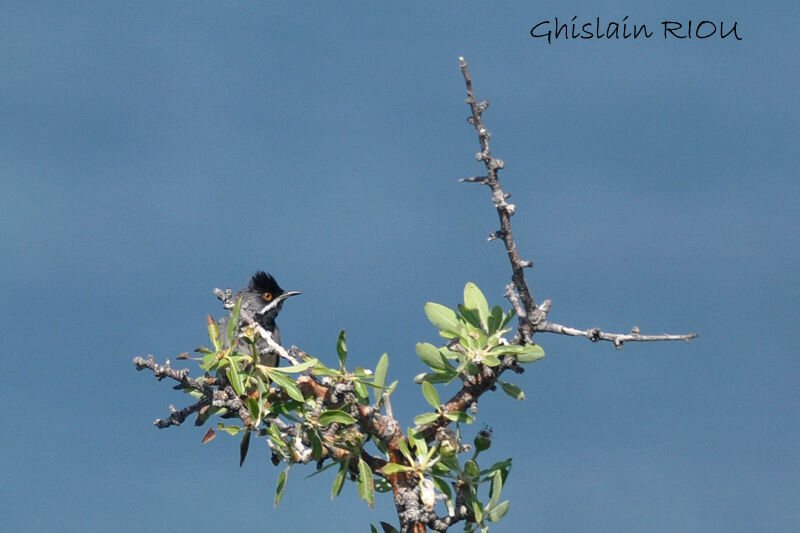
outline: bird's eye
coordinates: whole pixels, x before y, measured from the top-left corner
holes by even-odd
[[[262,295],[262,297],[263,299],[268,302],[272,300],[273,298],[273,297],[272,293],[268,292],[267,292]]]

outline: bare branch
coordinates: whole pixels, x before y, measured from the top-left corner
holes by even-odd
[[[476,129],[482,151],[476,155],[477,159],[484,162],[488,175],[479,179],[469,178],[463,181],[482,183],[488,185],[492,192],[492,199],[499,216],[501,226],[500,230],[492,234],[493,238],[501,239],[504,243],[512,269],[512,281],[526,313],[518,313],[519,327],[518,336],[526,342],[530,341],[533,332],[530,320],[530,315],[537,307],[535,300],[525,278],[523,269],[533,263],[521,259],[514,239],[510,220],[516,209],[515,205],[507,203],[506,199],[510,197],[502,190],[497,175],[499,170],[505,166],[502,160],[492,156],[489,142],[490,134],[482,121],[482,113],[489,105],[488,101],[477,102],[466,62],[462,56],[459,63],[466,84],[467,96],[466,102],[471,107],[472,115],[467,119]]]
[[[609,341],[614,343],[617,349],[622,349],[624,342],[670,341],[675,341],[682,340],[688,342],[699,335],[695,333],[680,334],[641,335],[636,327],[630,334],[610,333],[604,332],[597,328],[582,330],[550,322],[545,320],[536,325],[534,329],[535,332],[545,332],[573,336],[581,336],[586,337],[593,342],[602,341]]]
[[[492,199],[500,219],[501,229],[490,234],[489,240],[501,239],[504,243],[512,269],[512,283],[506,287],[505,296],[512,305],[519,319],[519,330],[512,343],[530,343],[535,332],[546,332],[574,336],[585,336],[594,342],[602,340],[613,342],[619,350],[626,341],[652,341],[689,340],[698,336],[694,333],[675,335],[670,334],[656,335],[640,335],[637,328],[629,334],[607,333],[597,328],[582,330],[548,322],[546,318],[552,304],[551,300],[546,300],[541,306],[537,305],[522,269],[532,266],[532,262],[520,258],[513,235],[510,218],[515,214],[516,206],[505,201],[511,196],[503,191],[499,182],[498,171],[504,167],[504,162],[492,156],[489,143],[490,135],[482,120],[482,113],[488,106],[488,101],[477,102],[467,64],[462,56],[460,66],[465,82],[468,96],[466,102],[470,107],[472,114],[467,120],[476,128],[481,149],[476,158],[484,163],[487,169],[488,176],[465,178],[459,181],[479,183],[488,185],[492,192]]]

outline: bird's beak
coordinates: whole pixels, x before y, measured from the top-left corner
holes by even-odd
[[[283,300],[289,297],[301,294],[301,292],[297,291],[287,291],[282,294],[278,297],[278,301]]]

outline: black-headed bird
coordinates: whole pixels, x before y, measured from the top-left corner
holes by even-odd
[[[277,344],[281,343],[279,330],[275,320],[285,300],[292,296],[301,294],[297,291],[285,291],[279,286],[274,277],[263,271],[258,271],[252,276],[248,286],[236,293],[231,300],[234,305],[241,297],[242,301],[241,310],[254,318],[259,325],[272,334],[273,339]],[[259,354],[259,363],[268,366],[279,366],[279,355],[270,348],[266,340],[260,338],[256,344]],[[250,349],[246,342],[239,337],[247,323],[241,322],[237,332],[238,344],[237,350],[243,353],[250,353]],[[229,345],[227,337],[227,326],[231,318],[230,314],[219,322],[220,330],[225,348]]]

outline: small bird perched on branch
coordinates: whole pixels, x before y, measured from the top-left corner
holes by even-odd
[[[297,291],[285,291],[279,286],[274,277],[263,271],[258,271],[252,276],[248,286],[234,294],[230,301],[234,304],[241,298],[242,302],[241,311],[246,313],[253,317],[259,325],[272,334],[273,339],[277,344],[281,343],[279,330],[275,320],[282,307],[284,301],[290,297],[301,293]],[[271,350],[267,342],[263,339],[259,339],[256,345],[259,353],[259,363],[268,366],[278,366],[279,360],[278,354]],[[220,321],[220,332],[225,346],[230,345],[227,336],[227,325],[231,318],[231,314]],[[237,332],[238,344],[238,351],[249,353],[249,348],[244,340],[239,337],[245,324],[241,323]]]

